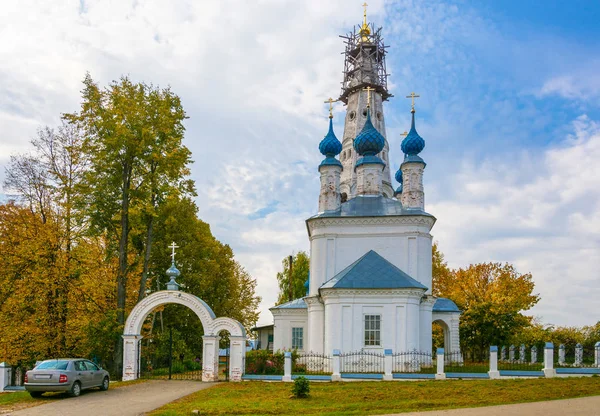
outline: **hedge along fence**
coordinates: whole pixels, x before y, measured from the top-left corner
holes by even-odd
[[[246,353],[246,361],[245,365],[246,369],[246,374],[269,375],[284,375],[284,352],[280,351],[272,352],[268,350],[254,350]]]

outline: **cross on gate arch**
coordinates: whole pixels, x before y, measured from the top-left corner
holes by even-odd
[[[142,326],[146,318],[156,307],[167,304],[179,304],[187,306],[198,316],[204,329],[203,344],[202,375],[202,381],[218,381],[219,342],[219,332],[226,329],[230,334],[230,357],[229,380],[234,381],[240,381],[244,370],[244,359],[246,340],[246,333],[242,324],[234,319],[223,317],[217,318],[211,308],[202,300],[196,296],[176,290],[164,290],[152,294],[145,298],[133,308],[126,321],[123,336],[123,380],[134,380],[138,378],[140,362],[140,343]]]

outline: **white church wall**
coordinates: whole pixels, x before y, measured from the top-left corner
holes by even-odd
[[[391,349],[395,351],[405,351],[419,347],[419,302],[423,292],[402,290],[387,291],[375,290],[336,289],[327,291],[323,295],[325,306],[325,329],[324,352],[329,353],[336,349],[346,352],[361,350],[376,351],[381,352],[385,349]],[[381,346],[367,346],[364,342],[364,315],[381,315]]]
[[[274,351],[281,350],[292,350],[292,328],[303,328],[303,338],[304,348],[306,350],[308,334],[308,318],[306,309],[290,309],[288,310],[272,311],[274,318]]]
[[[395,223],[393,218],[382,218],[381,223],[377,223],[377,219],[369,218],[346,219],[323,224],[313,228],[311,238],[311,261],[310,268],[311,272],[310,295],[317,295],[320,286],[370,250],[374,250],[379,254],[430,289],[431,285],[431,254],[432,236],[428,233],[434,221],[417,224],[405,224],[401,222],[414,217],[401,217],[399,223]]]

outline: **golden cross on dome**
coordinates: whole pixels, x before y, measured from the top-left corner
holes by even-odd
[[[409,132],[405,131],[399,135],[406,137],[408,134],[408,133]]]
[[[411,92],[410,95],[406,96],[406,98],[411,98],[411,110],[414,110],[415,98],[420,98],[420,95],[415,94],[415,92]]]
[[[366,2],[362,5],[364,8],[363,19],[363,23],[360,29],[359,33],[361,37],[361,41],[364,42],[369,42],[370,29],[369,28],[367,21],[367,8],[368,4]]]
[[[367,108],[371,107],[370,106],[370,103],[371,91],[375,91],[375,88],[371,88],[370,86],[365,87],[367,88],[363,88],[363,90],[367,91]]]
[[[324,103],[329,103],[329,118],[333,118],[332,112],[333,106],[332,104],[335,102],[339,101],[339,99],[335,100],[331,97],[324,101]]]
[[[175,249],[180,247],[178,246],[176,246],[175,242],[171,242],[173,243],[168,247],[172,249],[172,255],[171,253],[172,261],[174,264],[175,253]]]

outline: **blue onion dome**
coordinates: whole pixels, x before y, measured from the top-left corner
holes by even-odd
[[[171,267],[166,271],[166,275],[169,277],[171,277],[175,278],[180,276],[180,272],[176,267],[174,263],[172,263]]]
[[[403,182],[403,176],[401,168],[399,168],[395,175],[395,178],[398,183],[402,184]]]
[[[319,148],[320,152],[325,156],[329,158],[333,158],[340,153],[342,149],[342,145],[335,135],[333,129],[332,121],[332,117],[330,117],[329,121],[329,130],[327,134],[321,142],[320,141]]]
[[[354,141],[354,147],[358,154],[362,156],[374,156],[383,150],[385,143],[385,139],[372,124],[370,116],[370,108],[367,106],[367,119],[363,128],[359,134],[356,137]]]
[[[415,126],[415,113],[414,109],[411,111],[412,115],[412,119],[411,128],[408,134],[404,139],[401,144],[401,148],[402,152],[406,155],[412,156],[417,155],[423,150],[425,146],[425,142],[423,138],[417,133]]]

